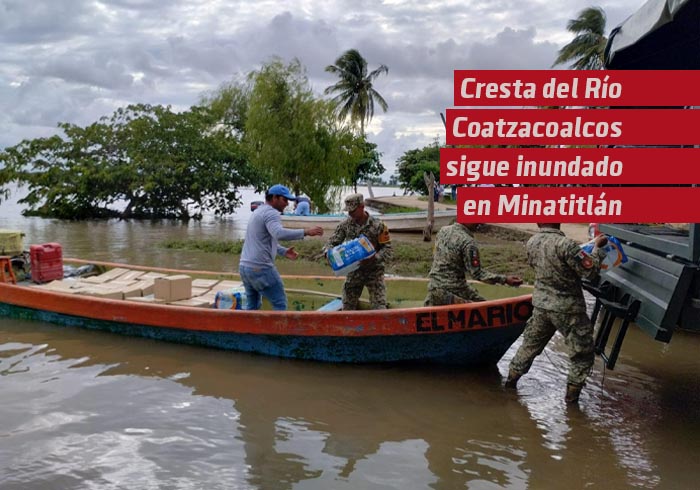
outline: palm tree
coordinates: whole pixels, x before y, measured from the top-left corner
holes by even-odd
[[[567,24],[567,30],[576,35],[572,41],[559,50],[557,58],[552,66],[572,61],[571,68],[582,70],[602,69],[604,61],[604,52],[607,41],[605,34],[606,18],[604,11],[598,7],[590,7],[581,11],[576,19],[570,19]]]
[[[336,105],[337,115],[343,120],[350,116],[351,123],[360,125],[360,134],[364,136],[365,124],[370,122],[374,114],[374,106],[376,102],[385,113],[389,106],[384,99],[373,87],[373,82],[381,73],[388,74],[388,67],[383,64],[368,74],[367,62],[356,49],[350,49],[344,53],[335,61],[335,65],[326,66],[325,71],[339,75],[339,81],[325,89],[325,94],[337,94],[332,100]]]

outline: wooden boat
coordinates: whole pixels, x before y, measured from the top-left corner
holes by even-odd
[[[427,219],[427,212],[423,211],[418,212],[378,214],[374,216],[378,216],[387,226],[391,232],[422,232],[426,225]],[[321,214],[302,216],[287,214],[283,214],[282,217],[283,226],[287,228],[303,228],[313,226],[320,226],[326,230],[333,230],[343,220],[347,218],[347,215],[341,214]],[[433,229],[435,233],[443,226],[453,223],[456,219],[456,210],[443,210],[441,211],[434,211],[434,224]]]
[[[530,295],[462,305],[345,312],[303,311],[242,311],[130,301],[57,291],[29,283],[0,283],[0,316],[42,321],[65,326],[87,328],[164,340],[282,357],[341,363],[367,363],[421,361],[465,365],[497,362],[521,333],[532,309]],[[170,273],[183,273],[183,271],[161,270]],[[146,269],[133,265],[129,270]]]

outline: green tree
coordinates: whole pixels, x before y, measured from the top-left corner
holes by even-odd
[[[332,99],[340,119],[344,120],[349,117],[354,126],[359,124],[361,136],[365,134],[365,124],[370,122],[373,117],[375,103],[377,103],[385,113],[389,107],[384,99],[373,87],[374,80],[383,73],[388,75],[388,67],[383,64],[368,74],[367,62],[356,49],[350,49],[344,53],[335,61],[335,65],[326,66],[325,71],[335,74],[339,77],[339,81],[325,89],[325,94],[337,94]]]
[[[297,59],[286,65],[279,59],[275,58],[250,75],[251,89],[245,128],[244,142],[251,162],[264,176],[268,183],[280,182],[290,186],[296,194],[306,193],[321,212],[328,210],[336,199],[339,188],[350,179],[362,155],[362,141],[337,122],[331,102],[315,98],[308,82],[304,68]]]
[[[567,24],[567,30],[575,35],[573,40],[559,50],[558,55],[553,66],[571,62],[570,67],[579,70],[593,70],[602,69],[604,64],[604,52],[607,41],[605,34],[606,18],[604,11],[598,7],[590,7],[581,11],[576,19],[570,19]]]
[[[369,181],[374,182],[382,175],[385,170],[380,160],[381,153],[377,151],[377,145],[364,139],[361,143],[362,156],[354,171],[351,183],[357,193],[357,183],[361,181]]]
[[[248,163],[238,141],[217,125],[216,115],[205,107],[193,107],[188,111],[177,113],[164,106],[135,105],[118,110],[109,118],[105,118],[84,128],[69,124],[59,124],[64,135],[25,141],[0,153],[0,161],[5,169],[5,177],[27,187],[30,192],[19,202],[28,206],[25,214],[68,219],[83,219],[118,216],[125,218],[199,218],[208,210],[220,215],[233,212],[241,203],[237,187],[250,185],[260,179]]]
[[[398,176],[398,182],[403,189],[425,195],[427,194],[427,190],[424,180],[424,172],[431,172],[436,176],[435,183],[438,184],[440,175],[439,154],[440,147],[437,142],[419,149],[414,149],[406,151],[398,160],[397,170]]]
[[[18,145],[5,149],[0,155],[0,161],[13,182],[27,189],[27,195],[18,202],[29,206],[23,213],[29,215],[73,219],[81,219],[116,216],[116,212],[110,211],[108,207],[115,199],[109,197],[114,186],[114,180],[104,166],[100,165],[102,153],[115,150],[105,143],[110,140],[109,129],[103,124],[95,123],[84,128],[68,124],[59,124],[66,137],[55,136],[22,141]]]
[[[135,179],[131,181],[130,192],[122,198],[129,202],[125,213],[126,217],[170,217],[184,219],[191,217],[200,219],[204,211],[212,211],[216,214],[229,214],[242,203],[236,187],[252,184],[258,180],[258,173],[250,166],[238,140],[224,127],[218,125],[218,115],[208,108],[195,106],[182,113],[174,113],[169,107],[155,106],[130,106],[127,111],[118,114],[112,121],[113,125],[121,130],[121,136],[127,139],[120,145],[129,149],[129,163],[135,164],[138,171]]]
[[[219,89],[212,93],[206,95],[201,98],[200,105],[209,107],[214,117],[218,120],[220,124],[228,127],[232,134],[242,138],[244,134],[250,97],[251,88],[249,83],[236,82],[234,81],[222,85]]]

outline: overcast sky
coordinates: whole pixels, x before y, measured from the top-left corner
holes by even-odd
[[[275,55],[287,60],[297,56],[306,67],[314,90],[319,94],[335,80],[323,70],[347,49],[356,48],[367,59],[371,70],[384,63],[390,72],[376,80],[375,87],[389,103],[388,113],[377,113],[368,129],[369,139],[378,144],[388,175],[394,171],[396,159],[406,151],[445,137],[439,114],[452,105],[452,74],[455,69],[549,69],[558,50],[573,37],[565,30],[566,22],[588,6],[601,6],[607,14],[607,33],[641,6],[645,0],[611,0],[598,3],[576,0],[321,0],[0,0],[0,149],[25,139],[56,134],[59,121],[86,125],[130,103],[165,104],[184,110],[225,82],[238,79]]]

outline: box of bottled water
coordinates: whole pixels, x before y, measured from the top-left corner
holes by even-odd
[[[624,251],[621,243],[618,238],[608,235],[608,242],[602,249],[606,255],[601,264],[601,271],[606,271],[625,263],[629,261]],[[581,245],[581,248],[587,253],[591,254],[595,244],[595,239]]]
[[[245,290],[242,288],[235,288],[235,289],[219,291],[215,294],[214,308],[221,309],[244,310],[247,304]]]
[[[369,239],[365,235],[361,235],[357,238],[343,243],[334,247],[327,252],[328,261],[336,275],[343,275],[355,270],[359,267],[359,262],[374,255],[376,251]]]

